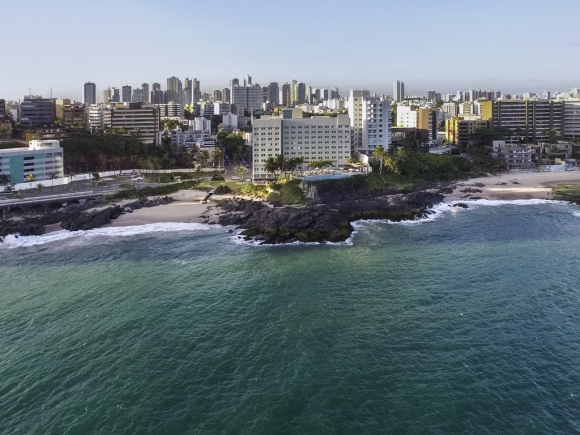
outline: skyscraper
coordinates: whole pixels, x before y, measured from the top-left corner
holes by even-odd
[[[306,87],[305,83],[301,83],[303,82],[297,84],[296,97],[296,103],[299,104],[304,104],[306,101]]]
[[[292,80],[292,83],[290,91],[291,93],[290,97],[290,101],[289,103],[290,105],[294,105],[296,103],[297,95],[297,82],[296,80]]]
[[[214,98],[213,96],[214,101],[223,101],[223,98],[222,91],[218,90],[214,90]]]
[[[167,88],[165,93],[165,97],[166,103],[172,102],[179,103],[181,102],[181,98],[182,82],[177,77],[173,76],[167,79]]]
[[[291,86],[289,83],[285,83],[282,87],[282,105],[289,108],[291,96]]]
[[[83,101],[86,107],[87,107],[92,104],[96,104],[96,86],[94,83],[88,82],[84,84],[84,99]]]
[[[404,85],[404,83],[397,80],[393,84],[393,98],[396,102],[400,102],[404,100],[405,96]]]
[[[201,94],[200,81],[198,81],[196,77],[192,80],[193,94],[193,101],[195,105],[201,98]]]
[[[237,78],[233,78],[235,79],[230,80],[230,87],[232,87],[238,85],[239,85],[239,79]]]
[[[146,103],[150,103],[150,90],[149,85],[148,83],[144,83],[142,84],[143,98],[143,102]]]
[[[122,87],[122,102],[126,102],[130,103],[131,102],[132,94],[132,87],[128,85],[126,85]]]
[[[279,105],[279,86],[277,82],[271,82],[268,87],[268,91],[269,95],[268,100],[271,103],[275,105]]]
[[[231,101],[231,89],[229,88],[224,88],[222,92],[223,102],[228,103],[232,102]]]

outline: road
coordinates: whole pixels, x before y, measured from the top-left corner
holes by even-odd
[[[236,170],[239,165],[235,162],[230,159],[226,156],[224,165],[225,173],[224,178],[227,180],[231,180],[233,176],[238,176]],[[241,163],[248,171],[244,174],[244,178],[250,178],[252,173],[252,152],[250,147],[247,152],[241,157]]]

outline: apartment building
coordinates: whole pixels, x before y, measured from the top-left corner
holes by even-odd
[[[54,99],[47,99],[32,97],[25,97],[21,105],[21,109],[20,122],[22,126],[28,128],[40,123],[52,123],[56,115],[56,107]]]
[[[29,142],[29,148],[16,148],[0,150],[0,174],[5,174],[10,176],[11,182],[16,184],[26,182],[25,177],[33,174],[35,181],[40,181],[50,179],[51,174],[55,173],[57,177],[63,177],[63,151],[58,140],[34,140]]]
[[[396,124],[398,127],[413,128],[417,128],[417,112],[408,106],[403,106],[399,105],[397,108],[397,120]]]
[[[351,90],[348,102],[348,109],[352,131],[352,151],[368,155],[371,155],[375,148],[382,146],[385,150],[391,145],[391,117],[390,102],[382,97],[372,96],[368,90]]]
[[[489,128],[490,122],[486,120],[483,120],[476,116],[466,116],[464,117],[454,117],[446,121],[446,138],[448,142],[462,146],[468,146],[470,135],[477,130]]]
[[[349,115],[339,115],[335,117],[322,117],[290,119],[259,119],[254,121],[253,130],[253,179],[260,179],[272,178],[272,174],[266,173],[264,166],[266,159],[282,155],[286,158],[303,157],[306,164],[311,161],[318,160],[331,160],[334,166],[343,166],[351,155]]]
[[[117,129],[123,127],[127,130],[126,136],[130,136],[131,133],[139,130],[141,135],[141,139],[144,143],[153,144],[158,144],[160,139],[160,121],[159,112],[157,108],[151,105],[147,105],[143,103],[131,103],[121,107],[117,107],[111,110],[111,129]]]
[[[243,116],[244,114],[244,110],[251,112],[261,109],[262,97],[262,89],[260,85],[250,86],[240,86],[236,85],[231,88],[231,96],[232,100],[231,102],[236,108],[237,114]]]
[[[510,169],[515,168],[527,169],[533,167],[532,156],[532,150],[529,145],[511,144],[507,143],[504,141],[493,141],[493,152],[496,158],[504,159]]]
[[[522,136],[526,142],[536,142],[548,139],[547,132],[552,129],[558,130],[561,139],[571,139],[580,136],[580,99],[554,100],[528,100],[503,100],[493,101],[492,117],[492,128],[502,127],[518,132],[518,136]]]

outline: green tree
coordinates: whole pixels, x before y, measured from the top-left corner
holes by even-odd
[[[270,173],[274,175],[274,177],[276,176],[276,172],[279,168],[278,163],[275,158],[271,157],[270,157],[265,161],[264,168],[266,172],[266,173],[270,174]]]
[[[224,155],[223,151],[220,147],[216,147],[213,153],[213,155],[214,165],[219,169],[222,165],[223,167],[223,161]]]
[[[373,156],[379,160],[380,166],[380,173],[382,176],[382,172],[385,160],[387,157],[387,153],[382,146],[378,146],[373,152]]]
[[[240,177],[243,181],[243,174],[248,171],[245,167],[241,166],[236,169],[236,172]]]
[[[199,153],[198,157],[201,167],[205,167],[206,163],[210,160],[210,156],[209,151],[205,150],[204,150]]]
[[[0,174],[0,184],[4,186],[6,186],[10,184],[11,180],[11,176],[8,174]]]
[[[25,177],[26,182],[34,182],[35,178],[34,174],[30,174]]]
[[[5,140],[8,132],[9,131],[7,127],[0,127],[0,137]]]
[[[40,183],[36,186],[38,191],[40,192],[46,187],[42,184]]]
[[[56,172],[49,172],[47,174],[52,183],[51,186],[51,191],[53,190],[54,180],[57,179],[59,174]]]
[[[165,130],[174,130],[179,127],[180,123],[180,121],[176,119],[165,118],[162,120],[162,124]]]

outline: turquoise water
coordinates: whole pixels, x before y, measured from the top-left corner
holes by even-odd
[[[335,174],[326,174],[316,175],[304,177],[304,181],[316,181],[332,179],[339,179],[348,178],[351,176],[348,174],[337,173]]]
[[[399,225],[375,222],[361,225],[350,245],[304,245],[260,247],[237,244],[223,228],[178,224],[8,240],[0,249],[0,433],[5,434],[509,434],[567,434],[580,433],[580,218],[577,206],[537,204],[529,205],[477,206],[468,210],[446,210],[430,223]]]

